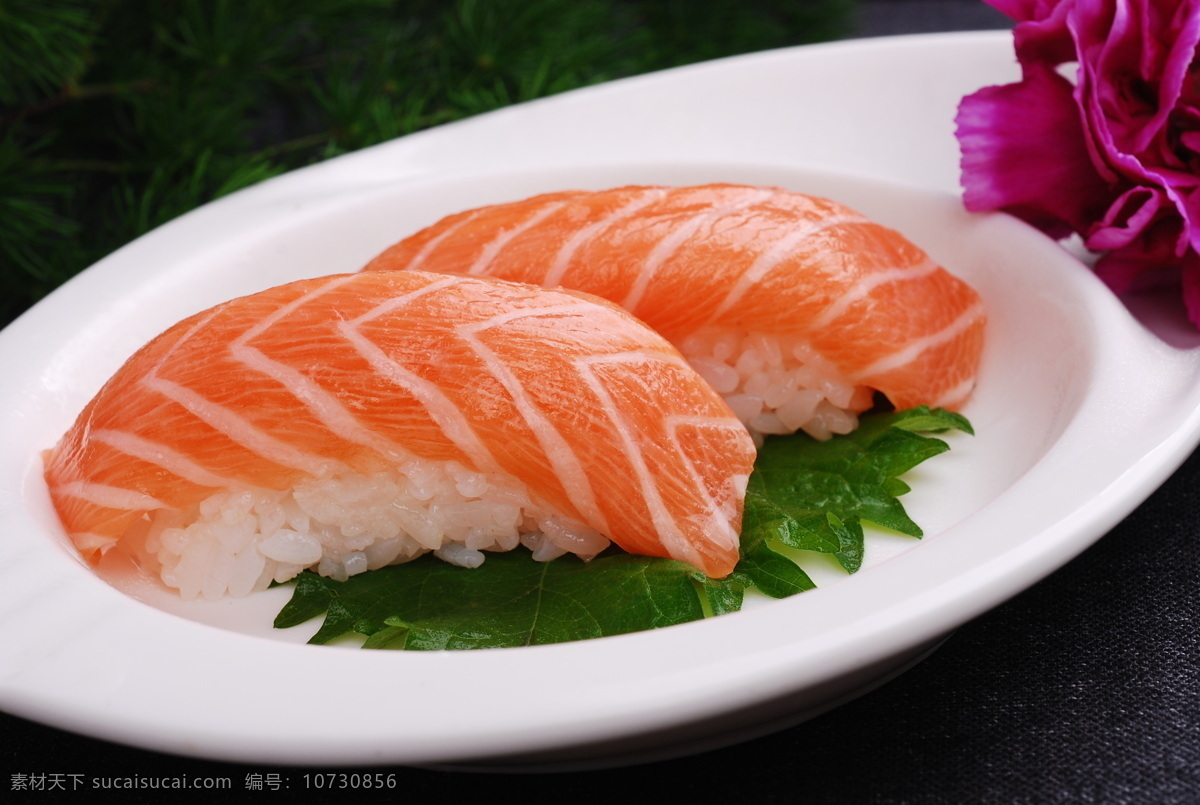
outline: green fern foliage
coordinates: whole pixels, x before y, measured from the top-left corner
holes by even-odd
[[[836,38],[850,26],[851,0],[404,0],[0,0],[0,327],[83,268],[132,239],[207,201],[296,167],[471,115],[616,78],[728,55]]]

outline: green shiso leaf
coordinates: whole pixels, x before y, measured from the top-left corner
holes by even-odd
[[[959,414],[923,407],[905,411],[866,415],[855,433],[820,443],[802,434],[768,440],[760,451],[747,493],[740,561],[727,579],[711,580],[685,562],[612,552],[585,563],[568,556],[551,562],[535,562],[528,550],[490,554],[482,566],[468,571],[427,556],[409,563],[366,572],[341,583],[307,571],[297,579],[292,598],[275,619],[276,628],[288,628],[322,615],[325,620],[310,642],[321,645],[354,632],[367,638],[363,647],[420,650],[491,648],[548,644],[654,629],[740,610],[747,589],[780,599],[815,587],[803,570],[777,547],[832,554],[849,573],[860,568],[863,555],[863,520],[918,538],[922,531],[907,515],[897,498],[910,488],[896,477],[948,448],[946,442],[923,433],[957,430],[971,433],[970,425]]]
[[[275,625],[286,628],[325,610],[325,622],[311,642],[321,644],[352,631],[368,636],[367,647],[390,647],[414,650],[462,649],[535,645],[607,636],[687,622],[705,617],[696,585],[704,576],[684,562],[620,554],[602,556],[587,564],[568,556],[552,562],[535,562],[526,550],[492,554],[481,567],[468,571],[427,556],[412,562],[358,575],[343,583],[304,573],[292,599],[280,614]]]
[[[959,414],[923,406],[914,409],[863,416],[859,428],[850,434],[819,443],[803,434],[768,440],[759,453],[747,493],[742,540],[775,541],[794,549],[832,554],[849,573],[861,568],[864,540],[862,522],[867,521],[912,537],[921,537],[921,528],[909,518],[898,498],[910,489],[898,476],[949,448],[945,441],[917,432],[972,431],[968,422]]]

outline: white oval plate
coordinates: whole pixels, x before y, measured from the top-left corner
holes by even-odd
[[[957,98],[979,85],[1008,79],[1007,35],[912,37],[783,51],[688,68],[562,96],[386,144],[251,188],[168,224],[93,267],[0,333],[1,409],[0,455],[0,707],[61,728],[157,750],[236,761],[322,764],[611,763],[703,748],[783,726],[830,707],[911,663],[950,630],[1031,584],[1085,548],[1147,496],[1200,441],[1200,358],[1151,336],[1064,250],[1006,216],[968,216],[945,186],[953,139],[943,143]],[[816,591],[702,623],[569,645],[459,653],[376,652],[300,645],[315,627],[282,633],[268,628],[287,591],[272,591],[246,600],[184,604],[143,583],[119,592],[81,563],[62,535],[39,475],[39,451],[52,445],[103,381],[142,343],[181,317],[225,299],[298,277],[354,270],[388,243],[450,211],[545,190],[639,182],[690,183],[722,180],[774,185],[834,197],[900,230],[980,290],[990,311],[990,335],[978,392],[966,411],[979,435],[954,438],[954,450],[915,472],[905,506],[929,534],[923,542],[871,536],[866,568],[853,578],[825,572]],[[920,86],[888,133],[865,129],[864,105],[894,114],[896,82]],[[879,156],[908,142],[907,158],[881,170]],[[838,171],[812,170],[817,155]]]

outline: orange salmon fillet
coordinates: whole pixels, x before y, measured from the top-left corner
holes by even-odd
[[[959,409],[973,390],[983,345],[986,318],[979,295],[899,234],[835,202],[775,188],[716,184],[696,187],[625,187],[595,192],[569,190],[454,214],[390,247],[367,265],[365,271],[407,269],[492,276],[546,286],[583,290],[619,304],[679,346],[695,333],[715,328],[801,339],[849,383],[883,392],[898,409],[923,404]]]
[[[62,522],[81,552],[93,561],[157,509],[187,511],[222,488],[287,489],[304,480],[378,471],[410,460],[456,462],[475,472],[502,473],[523,482],[539,505],[586,524],[632,553],[682,559],[716,578],[729,574],[737,560],[742,500],[756,452],[750,438],[726,405],[665,340],[616,306],[578,293],[556,291],[494,280],[413,271],[343,275],[295,282],[217,306],[175,325],[136,353],[97,394],[46,460],[45,477]]]

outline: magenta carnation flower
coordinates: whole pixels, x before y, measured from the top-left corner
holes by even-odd
[[[973,211],[1004,209],[1057,238],[1077,232],[1088,249],[1101,253],[1095,270],[1117,292],[1166,281],[1179,285],[1191,320],[1200,327],[1200,100],[1200,62],[1196,61],[1200,32],[1200,0],[986,0],[1015,20],[1014,42],[1023,77],[1019,83],[986,88],[963,99],[957,119],[966,206]]]

